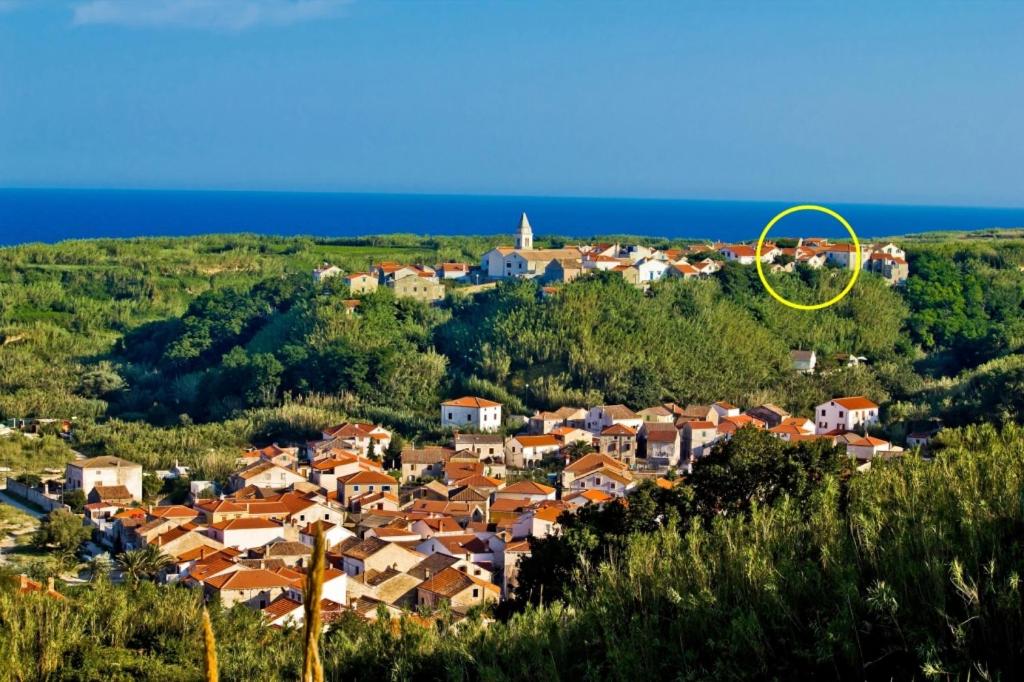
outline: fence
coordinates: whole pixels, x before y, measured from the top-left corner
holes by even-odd
[[[48,513],[58,509],[70,510],[70,507],[57,500],[52,499],[44,495],[38,490],[13,479],[7,479],[6,484],[6,491],[13,496],[23,499],[41,508]]]

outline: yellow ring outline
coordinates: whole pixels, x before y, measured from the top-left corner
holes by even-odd
[[[769,294],[777,301],[793,309],[809,311],[824,309],[835,304],[845,297],[853,288],[859,276],[861,267],[861,252],[859,239],[850,224],[838,213],[828,208],[818,205],[807,204],[790,207],[776,215],[765,227],[761,233],[756,246],[755,257],[755,263],[759,279]],[[790,301],[782,296],[773,289],[767,280],[762,267],[761,252],[766,238],[769,232],[776,223],[786,216],[800,211],[815,211],[823,213],[832,217],[845,227],[853,240],[855,259],[855,265],[853,274],[846,286],[841,292],[831,299],[822,303],[812,304],[803,304]]]

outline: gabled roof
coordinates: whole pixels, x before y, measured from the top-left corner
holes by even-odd
[[[611,405],[606,405],[599,407],[603,412],[614,420],[625,419],[637,419],[638,415],[625,405],[619,404],[615,404]]]
[[[150,508],[148,512],[149,516],[156,518],[194,518],[200,514],[194,509],[184,505],[169,505],[167,506],[159,506]]]
[[[637,432],[635,429],[621,424],[612,424],[601,431],[600,436],[636,436]]]
[[[500,491],[501,495],[508,494],[541,495],[548,495],[555,492],[555,488],[529,480],[523,480],[507,486]]]
[[[676,441],[679,436],[679,432],[673,424],[646,424],[647,442],[662,442],[671,443]],[[667,428],[652,428],[656,427],[669,427]]]
[[[101,500],[123,500],[132,498],[132,493],[123,485],[116,485],[108,486],[96,485],[93,489]]]
[[[442,405],[447,406],[470,408],[477,408],[500,407],[501,403],[496,402],[478,397],[467,396],[443,402]]]
[[[584,456],[564,468],[562,472],[568,472],[578,475],[582,475],[591,471],[605,467],[613,469],[626,469],[625,464],[606,455],[595,453],[584,455]]]
[[[869,409],[874,409],[880,407],[876,403],[862,396],[854,396],[848,397],[836,398],[831,401],[832,402],[850,410]]]
[[[490,512],[520,512],[524,509],[534,504],[533,500],[529,498],[498,498],[490,505]]]
[[[210,528],[223,531],[230,530],[248,530],[271,529],[282,529],[282,524],[273,520],[260,518],[237,518],[213,524],[211,524]]]
[[[615,497],[606,492],[596,489],[588,489],[573,494],[563,499],[570,501],[580,498],[589,503],[601,503],[616,499]]]
[[[398,485],[396,479],[386,474],[374,471],[361,471],[342,477],[338,480],[344,485],[369,484],[394,485]]]
[[[496,585],[478,579],[451,567],[443,569],[420,585],[419,589],[433,593],[445,598],[454,597],[465,590],[474,586],[488,591],[496,595],[500,595],[500,588]]]
[[[266,607],[262,610],[272,621],[292,613],[303,607],[302,603],[294,600],[283,594],[275,599]]]
[[[455,452],[452,448],[440,446],[425,446],[420,448],[408,447],[403,448],[401,454],[401,460],[403,464],[434,464],[447,462]]]
[[[100,456],[92,458],[70,462],[68,466],[81,469],[92,468],[120,468],[120,467],[141,469],[143,466],[115,456]]]
[[[296,579],[285,574],[264,569],[240,569],[212,577],[205,581],[207,585],[219,590],[241,590],[260,589],[278,587],[296,587]]]
[[[559,447],[560,443],[557,438],[549,434],[542,435],[518,435],[512,438],[525,448],[534,447]]]

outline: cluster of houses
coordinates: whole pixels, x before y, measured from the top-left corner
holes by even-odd
[[[469,282],[469,264],[453,262],[440,263],[433,267],[422,265],[407,265],[389,261],[376,264],[369,272],[343,273],[339,267],[325,263],[313,271],[313,280],[318,283],[333,278],[341,278],[349,288],[351,295],[356,296],[371,293],[383,286],[392,289],[398,298],[410,298],[427,302],[435,302],[443,299],[445,295],[444,281]],[[358,303],[358,299],[351,299],[353,309]]]
[[[486,466],[528,470],[551,461],[568,465],[570,452],[590,451],[616,460],[629,471],[668,475],[671,470],[690,472],[696,461],[710,452],[713,446],[746,426],[764,430],[785,441],[823,440],[840,445],[863,466],[868,466],[873,456],[898,454],[903,448],[867,434],[867,429],[879,422],[879,406],[866,397],[838,397],[816,407],[814,419],[793,415],[777,405],[763,404],[744,411],[728,402],[682,405],[667,403],[635,411],[624,405],[601,405],[587,408],[564,406],[554,411],[539,411],[529,418],[522,433],[506,438],[486,435],[498,430],[502,423],[501,404],[478,397],[464,397],[442,403],[440,416],[443,428],[472,429],[483,433],[455,437],[488,440],[489,450],[478,453]],[[414,467],[406,469],[403,461],[403,481],[414,481],[424,470]],[[432,462],[425,471],[436,474],[442,463]],[[562,494],[573,488],[563,475]],[[420,460],[416,467],[428,465]]]
[[[569,282],[587,274],[603,271],[614,271],[633,285],[644,288],[659,280],[674,278],[691,279],[706,278],[720,270],[724,260],[752,266],[758,256],[754,245],[721,243],[695,244],[682,248],[660,249],[638,244],[605,243],[536,249],[532,227],[527,216],[522,213],[513,246],[498,246],[485,253],[477,270],[464,263],[440,263],[434,267],[384,262],[377,265],[370,271],[345,274],[337,267],[326,263],[312,272],[316,282],[333,277],[342,277],[354,296],[375,291],[380,285],[392,288],[397,296],[433,302],[443,299],[446,292],[442,282],[493,281],[510,278],[532,278],[545,285],[548,294],[556,284]],[[853,244],[831,242],[823,238],[801,238],[790,248],[767,242],[762,246],[760,260],[774,272],[793,272],[799,264],[814,268],[830,266],[852,269],[858,261]],[[891,285],[904,285],[909,274],[905,251],[894,243],[861,243],[860,264],[864,270],[876,273]],[[358,299],[351,299],[351,308],[358,306]]]
[[[241,603],[263,612],[269,625],[301,624],[304,579],[317,533],[322,532],[328,545],[322,609],[327,622],[345,612],[369,619],[426,612],[446,603],[458,619],[477,606],[506,598],[515,593],[519,562],[530,553],[530,539],[560,533],[559,518],[588,504],[604,505],[627,497],[645,478],[669,489],[695,462],[744,427],[760,428],[787,442],[819,439],[840,445],[864,467],[875,458],[895,456],[901,449],[865,431],[878,421],[878,405],[862,396],[839,397],[817,406],[813,418],[795,416],[771,403],[744,410],[725,402],[702,405],[659,404],[635,412],[625,405],[570,406],[531,415],[518,435],[503,436],[502,404],[470,395],[441,403],[440,422],[452,431],[449,443],[403,447],[397,469],[387,472],[380,461],[391,445],[392,432],[378,424],[350,422],[324,429],[318,439],[291,447],[269,446],[240,453],[236,470],[218,493],[208,481],[191,481],[185,503],[142,507],[142,466],[109,455],[68,464],[65,485],[86,493],[85,520],[112,551],[153,546],[172,559],[159,580],[202,590],[206,598],[230,605]],[[549,475],[537,476],[537,468],[551,464]],[[176,466],[170,475],[187,476],[187,470]]]
[[[515,237],[515,245],[497,247],[484,254],[480,268],[487,278],[531,277],[547,283],[567,282],[587,273],[604,270],[617,272],[634,285],[645,287],[657,280],[676,277],[686,279],[706,277],[721,269],[720,259],[711,258],[709,254],[716,254],[721,259],[752,266],[757,258],[757,247],[746,244],[695,244],[685,248],[660,250],[641,245],[602,244],[551,249],[534,249],[532,228],[524,212]],[[823,238],[798,239],[794,247],[781,247],[773,243],[764,243],[759,258],[775,272],[792,272],[798,263],[819,269],[827,264],[850,269],[856,264],[856,250],[852,244],[834,244]],[[893,243],[861,244],[860,267],[878,274],[891,284],[904,284],[908,271],[905,252]]]

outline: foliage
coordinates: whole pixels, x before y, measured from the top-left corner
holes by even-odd
[[[90,537],[91,532],[83,523],[81,517],[62,509],[56,509],[45,518],[33,538],[33,544],[39,547],[55,547],[59,550],[74,552],[79,545]]]
[[[1024,662],[1024,634],[1019,577],[1024,568],[1019,533],[1024,524],[1024,429],[1011,425],[999,430],[987,425],[943,433],[933,462],[907,456],[851,477],[826,466],[796,485],[794,494],[762,495],[741,514],[721,510],[704,517],[688,483],[669,491],[647,484],[629,504],[582,511],[580,524],[563,520],[570,529],[598,528],[614,539],[566,532],[564,539],[537,540],[534,545],[563,542],[568,555],[602,541],[608,550],[566,572],[561,595],[546,593],[543,602],[487,626],[468,618],[452,631],[426,627],[412,617],[394,623],[342,618],[321,639],[325,679],[696,679],[874,679],[967,678],[982,670],[991,679],[1010,679]],[[144,581],[133,588],[103,582],[65,589],[73,602],[0,591],[0,652],[10,679],[203,679],[202,596],[196,591],[160,588]],[[222,680],[294,680],[302,668],[302,631],[266,628],[260,614],[240,606],[211,612]],[[711,457],[750,457],[751,442]],[[750,498],[742,489],[734,499]]]

